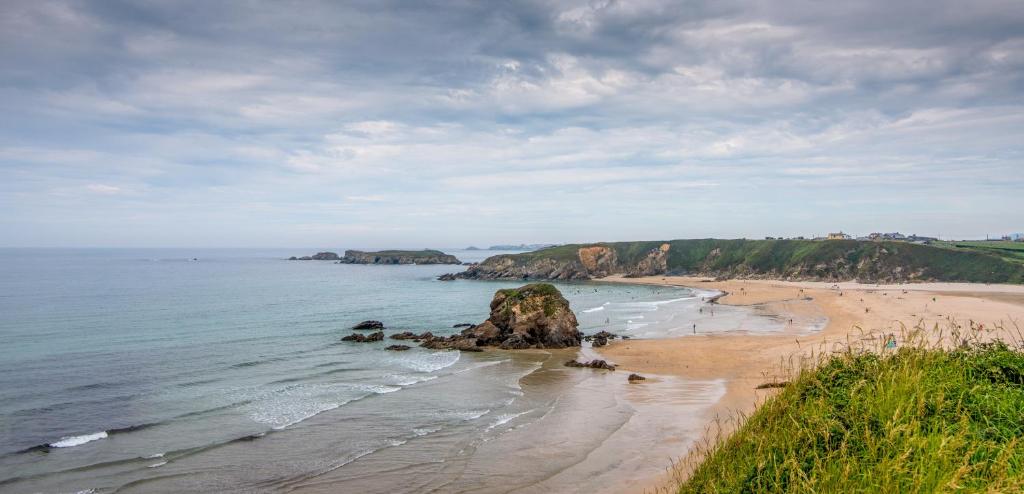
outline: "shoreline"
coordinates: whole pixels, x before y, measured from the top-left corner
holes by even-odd
[[[703,380],[722,379],[726,387],[725,394],[700,417],[706,428],[715,427],[726,435],[738,425],[733,417],[750,414],[762,402],[777,393],[778,389],[755,389],[759,384],[784,380],[788,369],[798,366],[801,360],[843,346],[854,340],[872,341],[884,334],[899,333],[901,328],[944,326],[953,321],[987,328],[986,337],[1020,338],[1016,331],[1024,331],[1024,286],[962,283],[921,283],[902,285],[754,280],[713,280],[698,277],[654,276],[635,278],[613,276],[596,280],[601,282],[680,287],[717,290],[724,293],[704,303],[737,306],[763,306],[771,313],[787,318],[799,318],[807,303],[824,313],[828,321],[820,331],[806,332],[795,326],[776,333],[737,332],[655,339],[614,340],[608,346],[593,350],[625,371]],[[671,492],[674,484],[688,475],[687,462],[670,467],[664,474],[634,487],[634,492]],[[675,461],[686,457],[694,451],[692,446],[677,453]]]

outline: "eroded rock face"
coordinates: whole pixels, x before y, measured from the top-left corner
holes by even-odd
[[[463,331],[463,336],[475,338],[480,345],[495,345],[506,349],[541,348],[560,348],[579,346],[583,334],[577,330],[578,322],[567,301],[555,287],[549,284],[532,284],[517,288],[497,291],[490,305],[491,314],[488,320],[481,324]]]
[[[634,265],[626,268],[626,277],[636,277],[656,275],[662,274],[668,272],[667,259],[671,246],[667,243],[663,243],[657,249],[653,249],[644,257]]]
[[[587,275],[591,277],[600,277],[607,276],[617,271],[617,267],[618,261],[616,251],[609,247],[603,246],[579,247],[577,254],[581,264],[585,270]]]

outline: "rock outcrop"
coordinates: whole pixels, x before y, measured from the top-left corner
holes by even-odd
[[[356,333],[343,337],[342,341],[356,342],[360,343],[371,342],[383,341],[384,337],[384,333],[381,331],[380,331],[367,335]]]
[[[539,348],[559,348],[579,346],[582,338],[575,315],[571,310],[568,302],[553,285],[540,283],[527,285],[518,288],[498,290],[495,294],[490,305],[490,317],[483,323],[463,331],[463,335],[477,339],[478,345],[490,345],[508,349]]]
[[[340,258],[337,253],[331,252],[319,252],[311,256],[307,256],[297,257],[293,256],[288,259],[290,260],[317,260],[338,261]]]
[[[353,330],[375,330],[384,329],[384,325],[381,321],[371,320],[367,320],[357,324],[352,327]]]
[[[647,379],[643,376],[638,374],[633,373],[629,375],[627,379],[629,383],[638,383],[638,382],[646,380]]]
[[[406,351],[410,349],[411,347],[404,345],[397,344],[395,345],[391,345],[387,347],[386,346],[386,350],[395,351]]]
[[[618,337],[618,335],[603,330],[599,332],[592,335],[583,336],[584,341],[592,342],[592,347],[601,347],[607,345],[608,342]]]
[[[390,335],[390,339],[401,340],[409,340],[418,341],[430,339],[434,337],[432,333],[428,331],[421,334],[416,334],[409,331],[404,332]]]
[[[371,252],[352,250],[347,250],[342,258],[337,261],[344,264],[385,264],[389,265],[406,264],[461,264],[461,261],[454,256],[435,250],[410,251],[394,250]]]
[[[588,368],[601,369],[613,371],[616,369],[616,366],[605,361],[605,360],[596,359],[588,362],[579,362],[575,360],[572,360],[565,362],[564,366],[571,367]]]
[[[519,288],[498,290],[495,294],[490,305],[490,317],[483,323],[464,329],[461,333],[446,337],[423,334],[431,336],[423,339],[422,347],[434,349],[452,349],[464,351],[477,351],[488,346],[511,350],[533,348],[561,348],[579,346],[583,335],[577,330],[578,322],[567,301],[555,287],[549,284],[531,284]],[[412,333],[402,333],[391,338],[402,339],[418,336]]]

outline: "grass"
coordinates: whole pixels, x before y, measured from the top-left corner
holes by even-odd
[[[996,256],[1006,261],[1024,265],[1024,242],[996,241],[963,241],[959,242],[939,242],[935,245],[953,250],[969,252],[977,252]]]
[[[496,292],[505,296],[504,311],[508,314],[511,310],[511,305],[515,303],[521,303],[531,297],[539,297],[539,301],[543,304],[542,308],[546,316],[551,317],[557,311],[559,307],[568,306],[568,303],[558,289],[553,285],[546,283],[533,283],[517,288],[501,289]]]
[[[687,239],[687,240],[624,242],[564,245],[521,254],[498,256],[512,259],[521,265],[547,260],[568,263],[579,263],[578,252],[581,247],[604,246],[615,250],[619,266],[625,271],[664,243],[671,245],[665,263],[670,274],[691,274],[726,277],[761,277],[832,280],[893,281],[915,280],[926,281],[952,281],[998,283],[1024,283],[1024,250],[986,250],[976,247],[966,248],[915,244],[904,242],[869,242],[849,240],[825,241],[795,240]]]
[[[373,251],[348,251],[354,253],[384,257],[408,257],[419,258],[445,256],[448,255],[441,251],[428,249],[422,250],[395,250]]]
[[[898,493],[939,492],[1024,492],[1024,355],[1016,344],[974,342],[951,349],[920,343],[884,351],[844,351],[800,372],[774,397],[765,402],[727,439],[706,443],[698,456],[705,458],[679,488],[678,493],[740,493],[759,492],[838,493],[867,492]]]

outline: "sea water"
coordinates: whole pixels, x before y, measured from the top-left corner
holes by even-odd
[[[495,290],[522,284],[516,282],[438,281],[436,276],[465,268],[435,265],[373,266],[285,260],[317,249],[270,250],[250,249],[1,249],[0,258],[0,491],[227,491],[338,490],[339,486],[382,491],[464,488],[503,489],[477,485],[470,470],[486,463],[476,451],[506,448],[515,443],[491,441],[546,417],[556,417],[569,400],[602,400],[582,393],[581,384],[599,374],[567,371],[560,365],[567,354],[495,351],[471,354],[415,348],[401,353],[384,350],[393,340],[366,344],[341,342],[353,324],[370,318],[385,322],[388,334],[404,331],[455,334],[454,324],[483,322]],[[698,320],[701,331],[778,330],[780,322],[722,306],[713,325],[704,321],[704,300],[714,292],[681,288],[591,283],[556,283],[576,312],[585,333],[605,330],[645,338],[686,334]],[[721,383],[680,383],[676,392],[703,403],[721,392]],[[631,412],[619,406],[606,416],[608,429],[620,428]],[[478,261],[497,252],[447,250],[464,261]]]

